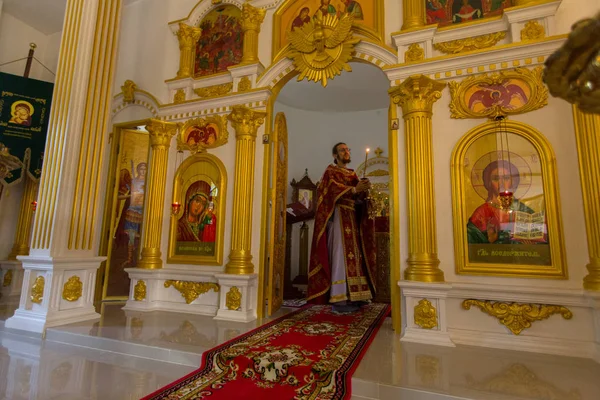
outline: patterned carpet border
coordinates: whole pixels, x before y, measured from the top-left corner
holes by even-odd
[[[367,315],[370,311],[373,315],[372,322],[365,331],[341,364],[332,373],[335,384],[335,392],[324,397],[318,395],[298,395],[297,399],[321,399],[336,400],[349,399],[351,394],[351,378],[386,317],[390,312],[390,306],[385,304],[372,304],[365,306],[360,313],[341,315],[331,312],[331,306],[321,306],[308,304],[301,308],[267,323],[203,353],[201,367],[178,380],[166,386],[143,398],[142,400],[191,399],[202,399],[206,397],[213,399],[227,399],[232,397],[224,393],[220,398],[220,392],[204,392],[181,396],[174,394],[180,390],[209,375],[215,376],[215,366],[220,365],[217,356],[230,350],[234,352],[237,345],[243,345],[247,339],[265,333],[264,341],[268,342],[269,338],[276,335],[266,332],[277,325],[281,324],[283,333],[279,332],[280,337],[286,334],[285,324],[293,326],[299,321],[307,322],[307,318],[300,318],[298,314],[314,312],[317,317],[321,317],[326,314],[335,316],[330,318],[342,318],[358,320],[360,316]],[[228,385],[236,384],[235,381],[228,382],[218,381],[211,388],[220,389]],[[244,398],[261,398],[265,395],[252,397],[248,393]],[[317,387],[320,388],[325,384],[317,381]],[[319,321],[314,322],[318,325]]]

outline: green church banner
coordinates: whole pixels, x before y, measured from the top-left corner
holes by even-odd
[[[0,72],[0,144],[6,147],[11,155],[18,157],[22,164],[19,168],[10,171],[1,184],[8,185],[20,181],[27,173],[35,180],[40,178],[49,119],[53,89],[54,85],[51,83]]]

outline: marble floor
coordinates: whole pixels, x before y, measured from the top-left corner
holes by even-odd
[[[188,314],[159,312],[142,313],[122,310],[122,303],[103,304],[100,320],[48,329],[45,339],[21,335],[14,331],[5,331],[0,323],[0,399],[62,399],[100,399],[123,400],[138,399],[196,369],[199,365],[202,352],[256,327],[267,320],[245,324],[213,320],[209,317]],[[530,353],[462,346],[450,348],[401,343],[391,327],[391,320],[387,318],[353,376],[352,399],[406,399],[410,400],[475,399],[597,400],[600,392],[600,365],[588,359],[559,357]],[[17,304],[0,304],[0,322],[12,314]],[[280,310],[277,318],[292,309]]]

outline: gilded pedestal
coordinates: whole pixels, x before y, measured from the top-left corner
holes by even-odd
[[[582,113],[577,106],[573,106],[574,120],[579,162],[580,175],[583,197],[587,236],[588,249],[590,261],[587,267],[589,274],[584,278],[583,287],[588,290],[600,291],[600,202],[598,202],[598,183],[600,179],[600,171],[597,167],[600,163],[600,115]]]
[[[264,123],[265,112],[255,111],[243,106],[235,106],[228,118],[236,132],[236,152],[235,165],[232,233],[231,250],[229,257],[229,262],[226,266],[226,272],[232,274],[250,274],[254,272],[254,267],[252,261],[251,248],[252,226],[255,158],[257,129]]]
[[[180,66],[177,74],[177,78],[191,77],[193,75],[194,65],[194,59],[196,44],[201,34],[201,29],[189,26],[183,23],[179,23],[179,29],[177,33],[177,37],[179,42],[180,54]]]
[[[142,242],[141,258],[137,267],[144,269],[157,269],[162,268],[161,250],[160,252],[165,194],[167,162],[168,160],[168,152],[172,138],[177,132],[178,128],[177,124],[152,119],[146,128],[150,134],[151,151],[150,162],[149,182],[146,189],[146,207],[147,211],[144,214]]]
[[[445,87],[445,83],[439,82],[421,75],[416,75],[408,78],[401,85],[390,90],[393,103],[402,107],[405,130],[407,209],[411,211],[407,215],[409,248],[408,267],[405,271],[405,280],[427,282],[444,282],[444,274],[438,267],[436,227],[432,139],[432,106],[441,96],[441,90]]]
[[[243,49],[242,63],[246,64],[253,63],[258,61],[258,37],[260,32],[260,28],[265,16],[266,12],[264,9],[258,9],[252,6],[247,2],[245,2],[242,7],[242,16],[241,23],[244,34]]]
[[[22,197],[14,244],[11,252],[8,257],[9,260],[16,260],[17,256],[29,254],[30,235],[34,212],[32,208],[32,202],[36,199],[38,183],[36,182],[27,175],[25,178],[25,185]]]

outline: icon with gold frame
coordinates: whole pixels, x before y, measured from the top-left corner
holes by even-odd
[[[181,130],[177,140],[178,146],[178,150],[188,150],[194,153],[200,153],[204,152],[208,149],[215,148],[223,145],[228,142],[227,120],[225,115],[217,115],[204,118],[199,118],[191,119],[185,122]]]
[[[223,261],[223,246],[227,179],[226,170],[222,162],[213,155],[205,153],[198,153],[189,157],[181,164],[176,173],[173,191],[173,200],[183,206],[177,212],[172,215],[170,229],[168,263],[179,264],[221,265]]]
[[[567,273],[554,153],[550,145],[542,134],[529,125],[513,121],[506,121],[503,127],[511,143],[509,152],[497,144],[497,125],[493,122],[482,124],[468,132],[455,147],[452,158],[452,189],[456,274],[551,278],[567,279]],[[506,206],[501,203],[501,192],[515,193],[511,204]]]

